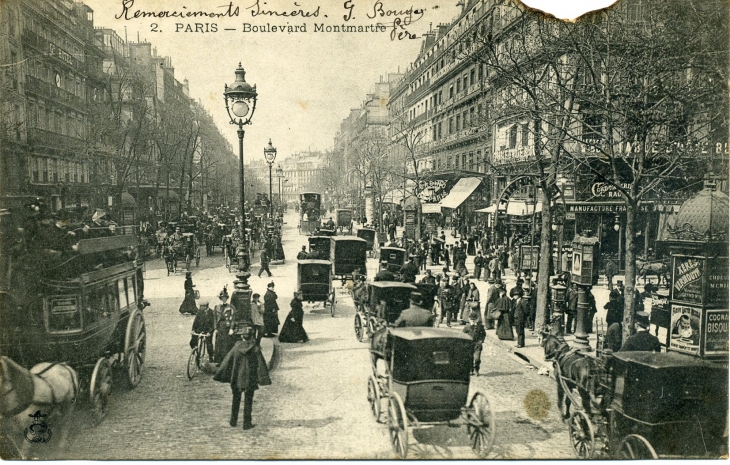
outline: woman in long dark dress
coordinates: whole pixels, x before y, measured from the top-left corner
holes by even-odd
[[[194,285],[192,281],[191,272],[186,272],[186,278],[184,284],[185,296],[183,301],[179,309],[179,312],[185,314],[183,313],[197,314],[198,309],[195,302],[194,291]]]
[[[264,337],[271,337],[278,332],[278,328],[280,323],[278,316],[279,307],[277,301],[277,295],[274,291],[274,283],[272,282],[267,285],[267,290],[264,296]]]
[[[307,334],[303,327],[303,316],[302,295],[300,292],[296,292],[293,299],[290,304],[291,306],[291,310],[287,316],[279,336],[279,341],[285,343],[308,342],[309,339]]]
[[[500,296],[495,303],[495,309],[501,313],[497,325],[496,334],[500,340],[514,340],[514,334],[512,328],[510,316],[511,304],[511,300],[506,295],[506,291],[503,286],[500,290]]]

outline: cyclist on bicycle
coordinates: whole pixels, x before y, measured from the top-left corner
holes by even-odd
[[[193,334],[190,341],[190,347],[195,348],[198,343],[198,334],[204,334],[208,335],[205,341],[209,362],[213,363],[213,347],[212,334],[215,328],[215,318],[213,310],[209,308],[209,302],[204,300],[200,305],[197,313],[192,325],[192,332]]]

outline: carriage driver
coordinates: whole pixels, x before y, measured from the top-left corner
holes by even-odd
[[[433,326],[434,316],[431,311],[414,305],[413,302],[414,299],[412,295],[411,302],[411,306],[407,309],[401,312],[401,313],[394,323],[395,328],[396,327]]]
[[[650,323],[648,312],[640,311],[635,313],[635,323],[636,333],[627,338],[620,350],[621,351],[636,351],[659,352],[661,351],[661,345],[657,337],[653,335],[649,332]]]

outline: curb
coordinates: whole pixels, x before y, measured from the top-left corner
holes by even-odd
[[[487,332],[487,338],[489,339],[498,346],[510,353],[514,354],[524,361],[540,370],[541,369],[546,369],[551,378],[553,375],[553,368],[552,364],[544,361],[541,356],[536,356],[532,355],[528,352],[507,343],[515,341],[504,341],[493,335]]]

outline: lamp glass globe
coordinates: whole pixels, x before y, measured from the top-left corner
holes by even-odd
[[[231,108],[232,111],[237,117],[242,118],[247,115],[249,111],[249,107],[247,103],[243,101],[236,101]]]

